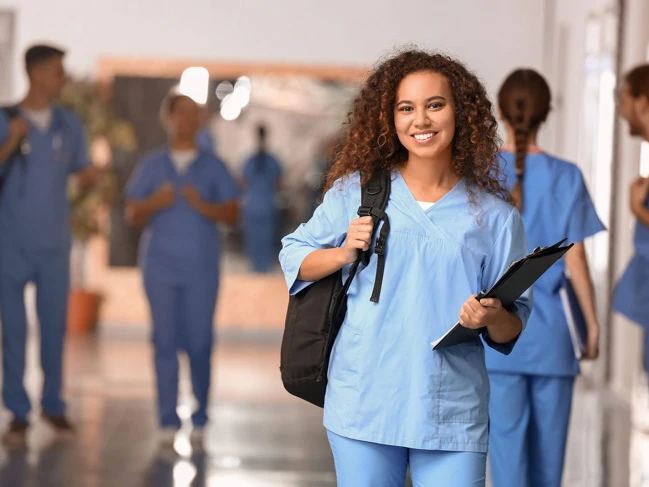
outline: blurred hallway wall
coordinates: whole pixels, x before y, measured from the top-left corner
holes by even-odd
[[[20,58],[26,46],[40,40],[57,41],[69,50],[68,63],[73,73],[91,74],[100,56],[128,56],[156,58],[253,61],[262,62],[361,65],[370,64],[396,44],[413,42],[425,47],[441,49],[464,59],[494,90],[506,71],[520,64],[541,68],[544,7],[544,0],[493,0],[489,2],[478,0],[414,0],[407,2],[392,0],[333,0],[326,2],[296,2],[292,0],[225,2],[198,0],[183,2],[172,0],[149,1],[105,0],[0,0],[0,8],[14,8],[17,14],[14,65],[14,95],[23,94],[25,83]]]

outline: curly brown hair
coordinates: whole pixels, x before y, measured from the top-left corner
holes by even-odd
[[[501,141],[497,133],[497,122],[492,112],[492,104],[483,85],[478,78],[461,63],[445,55],[414,49],[409,49],[396,54],[376,66],[363,84],[348,116],[346,135],[337,148],[333,164],[326,176],[325,190],[330,189],[337,179],[360,170],[363,184],[367,182],[375,171],[389,171],[405,163],[408,158],[408,152],[398,139],[394,122],[394,109],[397,91],[402,80],[409,74],[424,71],[431,71],[443,75],[447,80],[452,91],[455,109],[455,133],[452,143],[453,166],[458,176],[465,177],[472,203],[476,203],[472,189],[475,185],[510,202],[511,196],[503,184],[504,178],[499,162],[498,153]]]

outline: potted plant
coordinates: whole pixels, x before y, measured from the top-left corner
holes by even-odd
[[[89,148],[89,156],[94,166],[98,168],[98,176],[92,185],[82,185],[72,177],[67,191],[71,208],[70,220],[72,236],[71,265],[71,286],[68,308],[68,329],[75,333],[83,333],[95,329],[98,319],[102,294],[89,288],[87,276],[88,243],[93,236],[109,237],[109,212],[116,193],[116,179],[110,165],[113,150],[133,151],[137,145],[132,125],[116,116],[107,99],[102,96],[95,82],[87,79],[71,80],[64,89],[59,101],[61,105],[69,107],[79,115],[85,125]]]

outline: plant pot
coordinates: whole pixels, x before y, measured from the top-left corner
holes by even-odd
[[[71,289],[69,293],[67,327],[69,332],[75,334],[84,334],[95,330],[97,325],[102,296],[98,293],[81,289]]]

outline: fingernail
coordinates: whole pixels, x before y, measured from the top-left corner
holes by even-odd
[[[482,299],[480,302],[480,304],[486,306],[487,302],[485,299]]]

